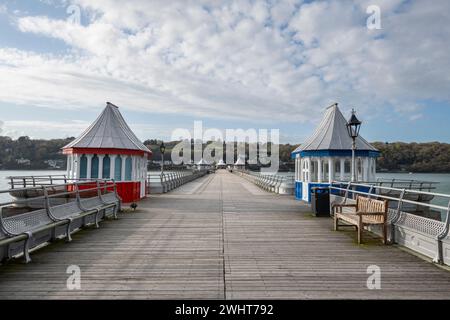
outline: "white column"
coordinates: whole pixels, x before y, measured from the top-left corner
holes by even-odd
[[[330,157],[328,160],[329,174],[329,183],[331,184],[334,179],[334,170],[335,172],[334,163],[334,159]]]
[[[70,179],[72,164],[73,166],[73,162],[72,159],[73,161],[72,155],[68,155],[67,158],[67,159],[66,176]]]
[[[103,162],[105,155],[98,155],[99,162],[98,171],[99,169],[98,178],[101,179],[103,178]]]
[[[74,155],[71,155],[71,166],[70,175],[70,179],[73,179],[75,177],[76,173],[76,163],[77,159],[76,155],[72,154]]]
[[[312,173],[311,158],[308,157],[307,160],[307,167],[305,168],[306,174],[306,180],[308,183],[312,182]]]
[[[93,155],[91,154],[87,155],[86,154],[87,160],[87,176],[86,174],[87,179],[91,179],[92,163]]]
[[[358,158],[360,170],[360,176],[359,174],[358,178],[360,181],[364,181],[364,163],[362,158]]]
[[[140,157],[136,156],[135,159],[136,157],[136,166],[135,168],[136,180],[140,181],[142,177],[141,170],[141,166],[142,166]]]
[[[340,180],[343,181],[344,181],[345,177],[345,158],[341,158],[340,161]]]
[[[115,179],[115,161],[117,156],[115,155],[110,155],[110,179]]]
[[[300,181],[304,182],[308,181],[306,179],[305,171],[306,165],[307,160],[304,158],[300,158],[300,165],[299,163],[300,169],[299,167],[300,173]]]
[[[74,169],[76,173],[74,174],[76,175],[71,178],[78,179],[80,178],[81,168],[81,155],[77,154],[75,159],[76,163]]]
[[[120,157],[122,157],[122,164],[121,181],[125,181],[125,178],[126,174],[125,176],[126,162],[127,156],[125,155]]]
[[[375,158],[371,158],[370,161],[371,165],[371,169],[370,173],[371,177],[371,180],[374,181],[376,180],[376,160]]]
[[[131,181],[135,181],[136,180],[135,177],[135,168],[136,170],[135,163],[135,157],[133,156],[131,156],[132,169],[131,172]]]
[[[134,163],[135,165],[133,169],[134,175],[134,181],[138,181],[139,179],[139,174],[141,170],[140,169],[141,167],[139,165],[139,158],[136,156],[134,156],[133,159],[134,159]]]
[[[323,169],[322,160],[323,159],[319,158],[317,160],[318,178],[318,182],[321,183],[322,181],[322,175]]]
[[[302,158],[300,158],[297,164],[297,168],[298,172],[297,177],[297,181],[299,181],[303,182],[304,180],[304,172],[303,168],[304,164],[304,159]]]
[[[369,182],[371,180],[370,173],[370,165],[369,158],[365,157],[363,163],[363,170],[364,176],[363,178],[365,182]]]

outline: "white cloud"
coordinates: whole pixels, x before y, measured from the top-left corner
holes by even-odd
[[[322,115],[316,111],[337,100],[347,107],[354,106],[363,112],[382,112],[387,104],[400,114],[412,112],[403,106],[417,105],[420,100],[432,99],[450,102],[450,87],[448,50],[450,39],[449,17],[450,3],[444,0],[434,1],[431,7],[421,0],[404,4],[400,1],[324,1],[309,3],[298,1],[273,1],[272,5],[264,1],[160,1],[76,0],[90,23],[77,26],[64,20],[55,20],[42,16],[29,16],[18,18],[16,23],[19,30],[62,40],[73,49],[65,56],[45,55],[5,48],[0,50],[0,101],[60,108],[86,108],[103,104],[107,99],[125,108],[153,112],[176,113],[219,118],[242,118],[255,121],[298,121],[315,120]],[[365,8],[370,4],[379,4],[382,10],[382,30],[367,30]],[[421,107],[415,107],[414,114],[419,114]]]
[[[63,137],[76,136],[90,125],[86,122],[77,120],[53,121],[22,120],[16,120],[12,121],[3,121],[3,131],[4,135],[9,136],[13,138],[17,138],[21,136],[27,135],[33,138],[38,138],[47,137],[56,131]]]
[[[64,119],[62,120],[49,121],[29,120],[16,120],[0,121],[0,134],[1,134],[15,138],[26,135],[37,139],[45,139],[54,137],[54,133],[57,132],[59,137],[78,137],[91,123],[86,121],[76,120]],[[151,137],[161,136],[166,138],[171,136],[171,128],[163,124],[128,123],[130,127],[137,136],[143,141]]]

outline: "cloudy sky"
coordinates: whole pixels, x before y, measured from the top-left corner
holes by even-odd
[[[354,107],[365,124],[361,132],[369,141],[437,141],[450,142],[450,0],[340,0],[312,1],[276,0],[196,1],[138,0],[10,1],[0,0],[0,127],[3,135],[17,136],[26,135],[37,138],[53,138],[77,135],[93,121],[109,100],[117,105],[140,138],[169,138],[174,127],[192,129],[194,120],[202,120],[205,127],[224,128],[280,128],[283,142],[300,143],[311,133],[327,106],[338,101],[345,116]],[[381,29],[367,29],[367,20],[371,14],[366,11],[371,4],[381,8]]]

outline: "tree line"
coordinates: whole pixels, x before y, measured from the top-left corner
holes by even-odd
[[[389,172],[421,172],[450,173],[450,144],[437,142],[421,143],[411,143],[395,142],[391,143],[375,142],[371,144],[381,152],[377,162],[377,170]],[[48,161],[59,161],[64,169],[66,165],[66,156],[62,154],[62,147],[74,140],[73,138],[45,140],[39,139],[31,139],[25,136],[17,139],[13,139],[9,137],[0,136],[0,169],[5,170],[15,170],[30,169],[34,170],[45,169],[49,169]],[[284,169],[293,168],[293,161],[291,158],[291,152],[299,145],[283,144],[279,144],[280,164]],[[158,162],[161,158],[160,147],[161,140],[150,139],[143,143],[153,151],[153,159]],[[178,142],[173,140],[172,142],[165,142],[166,149],[165,156],[165,160],[171,161],[170,155],[172,150]],[[227,153],[224,149],[224,157]]]

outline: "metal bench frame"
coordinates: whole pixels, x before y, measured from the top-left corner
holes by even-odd
[[[43,231],[53,230],[52,240],[56,239],[56,228],[62,225],[66,227],[65,237],[68,242],[72,241],[71,234],[72,222],[78,219],[83,219],[82,226],[86,226],[85,218],[91,215],[95,215],[95,227],[99,227],[100,214],[103,212],[106,218],[106,210],[112,208],[114,219],[117,219],[117,214],[121,205],[121,201],[117,194],[116,184],[113,181],[114,191],[114,201],[105,197],[102,193],[99,180],[96,187],[97,188],[87,189],[80,191],[78,183],[73,183],[75,190],[64,194],[68,195],[76,193],[76,200],[62,205],[50,206],[50,199],[57,195],[49,195],[47,190],[48,186],[42,186],[43,196],[35,198],[43,199],[44,207],[45,208],[5,218],[3,216],[1,207],[0,212],[0,227],[6,238],[0,239],[0,246],[7,246],[6,260],[11,259],[9,245],[24,240],[23,253],[26,264],[31,262],[30,252],[30,244],[35,235]],[[81,199],[80,192],[84,192],[97,189],[97,197],[85,198],[88,200],[97,199],[97,205],[93,207],[84,207]],[[38,214],[42,216],[43,212],[46,218],[44,222],[36,225],[31,224],[27,225],[25,218],[32,220]],[[58,213],[57,208],[66,208],[70,209],[68,214],[62,214]],[[105,184],[105,193],[107,193],[108,186]],[[25,225],[20,228],[20,224]]]

